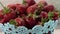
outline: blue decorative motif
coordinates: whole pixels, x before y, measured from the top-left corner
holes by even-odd
[[[0,23],[0,28],[1,28],[4,33],[5,31],[5,34],[30,34],[28,33],[35,34],[39,34],[48,33],[50,30],[51,34],[53,34],[53,32],[57,24],[58,20],[54,21],[51,20],[47,22],[43,25],[45,26],[37,25],[31,29],[28,30],[26,27],[22,26],[15,28],[15,26],[8,23],[4,24],[4,25]]]

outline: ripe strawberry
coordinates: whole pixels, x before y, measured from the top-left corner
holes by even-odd
[[[10,9],[6,7],[0,2],[1,6],[3,7],[3,11],[4,17],[0,22],[3,23],[7,22],[11,19],[16,18],[16,12],[12,9]]]
[[[22,5],[16,5],[16,9],[19,14],[24,14],[26,10],[26,9],[25,5],[21,4]]]
[[[48,5],[46,1],[40,1],[39,4],[43,4],[44,6]]]
[[[0,12],[0,23],[2,23],[2,20],[4,17],[1,9]]]
[[[43,10],[47,12],[52,11],[55,9],[53,5],[48,5],[44,7]]]
[[[35,1],[33,0],[23,0],[23,4],[28,5],[28,7],[35,4]]]
[[[18,17],[18,18],[15,19],[16,25],[17,26],[24,26],[25,24],[23,20],[23,19]]]
[[[43,24],[48,21],[48,13],[44,11],[43,10],[40,14],[41,21],[41,25],[45,25]]]
[[[53,12],[54,16],[53,15],[53,20],[57,20],[58,18],[58,12]]]
[[[12,10],[9,11],[11,12],[4,14],[4,18],[0,21],[1,23],[5,23],[9,21],[11,19],[13,19],[17,17],[16,14],[17,13]]]
[[[3,17],[3,14],[1,9],[0,12],[0,21]]]
[[[7,7],[11,9],[16,10],[16,4],[9,4]]]
[[[31,14],[33,14],[38,7],[38,5],[36,4],[34,5],[33,5],[27,8],[27,14],[33,13]]]
[[[36,24],[38,22],[34,21],[36,20],[31,17],[26,18],[24,20],[26,25],[24,26],[27,27],[29,29],[33,28]]]
[[[48,13],[43,11],[40,13],[40,17],[44,18],[48,18]]]

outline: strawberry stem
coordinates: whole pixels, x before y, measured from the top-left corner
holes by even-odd
[[[53,15],[54,16],[53,12],[49,12],[48,15],[48,19],[51,20],[52,20]]]
[[[21,4],[25,4],[26,3],[25,0],[23,0],[23,3]]]
[[[41,3],[39,3],[38,8],[39,6],[40,10],[42,10],[44,5]]]
[[[4,10],[3,14],[9,13],[9,8],[5,7],[0,1],[1,6],[5,9]]]
[[[12,18],[9,22],[10,24],[15,25],[16,25],[16,23]]]

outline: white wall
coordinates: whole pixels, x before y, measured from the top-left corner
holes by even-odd
[[[0,0],[0,2],[1,2],[5,5],[15,3],[22,3],[22,0]],[[57,6],[58,10],[60,7],[60,0],[44,0],[46,1],[50,4],[52,4],[56,6]],[[39,2],[41,0],[36,0],[34,1]],[[1,5],[0,8],[1,10]]]

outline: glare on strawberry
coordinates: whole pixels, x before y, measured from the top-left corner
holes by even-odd
[[[27,14],[33,13],[31,14],[33,14],[38,7],[38,5],[36,4],[34,5],[33,5],[27,8]]]

